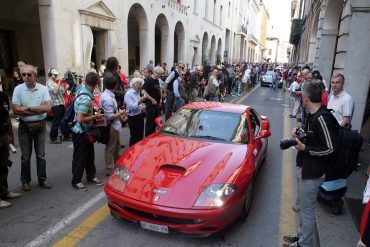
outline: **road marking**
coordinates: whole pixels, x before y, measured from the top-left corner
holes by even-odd
[[[102,191],[93,198],[91,199],[68,216],[64,218],[44,233],[40,235],[25,246],[28,247],[33,247],[45,245],[48,241],[49,243],[53,237],[61,231],[73,221],[83,214],[87,210],[94,205],[105,196],[105,193]]]
[[[281,188],[280,207],[280,220],[279,231],[280,243],[283,244],[282,237],[285,235],[294,235],[296,232],[296,222],[294,212],[291,208],[293,200],[295,193],[294,189],[296,185],[294,179],[292,160],[292,153],[290,149],[283,151],[282,164]],[[283,134],[284,138],[291,136],[290,118],[284,116],[284,132]],[[285,105],[285,112],[289,111],[288,105]],[[286,94],[285,98],[285,102],[287,102],[288,98]]]
[[[107,205],[108,204],[105,204],[83,221],[80,225],[76,227],[55,244],[54,243],[53,247],[72,247],[77,245],[88,233],[99,225],[102,221],[108,217],[110,211]]]

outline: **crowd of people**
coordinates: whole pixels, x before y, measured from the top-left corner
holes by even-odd
[[[327,168],[328,160],[332,157],[336,144],[337,126],[350,126],[354,108],[352,97],[344,91],[345,77],[339,73],[332,75],[330,83],[331,95],[329,96],[327,83],[323,79],[319,71],[311,71],[310,67],[285,66],[280,68],[267,64],[223,64],[219,66],[196,66],[192,68],[182,62],[175,63],[169,72],[165,63],[154,66],[151,60],[145,69],[135,71],[128,82],[126,75],[122,71],[117,58],[110,57],[101,61],[101,66],[97,70],[94,62],[84,79],[71,70],[59,78],[60,74],[55,67],[47,71],[48,78],[45,86],[37,81],[37,69],[33,66],[20,61],[13,71],[14,84],[12,97],[13,113],[19,117],[18,137],[21,150],[21,182],[23,191],[31,191],[31,156],[33,147],[36,155],[38,186],[47,189],[53,188],[47,179],[45,154],[46,116],[50,110],[54,115],[49,137],[51,144],[58,144],[71,139],[73,143],[72,178],[71,184],[75,190],[86,191],[86,186],[82,182],[84,171],[88,183],[100,186],[104,184],[96,177],[94,146],[96,139],[93,132],[99,126],[105,126],[107,138],[105,149],[105,173],[109,177],[122,147],[119,136],[123,126],[127,124],[130,131],[129,146],[133,145],[156,131],[155,119],[164,113],[166,121],[177,110],[187,103],[203,100],[223,102],[226,95],[240,96],[253,88],[261,79],[262,75],[269,75],[272,79],[271,89],[276,90],[278,83],[282,82],[282,90],[288,92],[293,101],[293,108],[289,117],[297,120],[304,132],[309,134],[306,143],[298,138],[296,128],[291,132],[297,143],[294,147],[298,150],[296,167],[297,195],[292,207],[299,215],[299,226],[295,235],[284,236],[285,246],[312,246],[315,227],[315,210],[317,200],[330,206],[333,214],[341,214],[343,206],[343,197],[347,189],[346,179],[335,176],[337,172]],[[15,144],[9,112],[10,106],[8,95],[0,89],[0,208],[10,207],[11,203],[5,200],[20,197],[21,194],[9,191],[7,181],[9,161],[9,144]],[[64,97],[67,90],[74,91],[73,109],[74,113],[71,131],[59,133],[60,124],[66,113],[66,103]],[[366,239],[361,239],[358,246],[365,246]],[[99,103],[95,99],[95,92],[100,92]],[[331,180],[326,179],[330,173]],[[328,117],[331,113],[335,118]]]

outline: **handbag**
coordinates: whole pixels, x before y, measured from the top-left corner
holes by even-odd
[[[108,124],[106,125],[108,126],[101,126],[97,127],[99,130],[99,134],[97,140],[99,143],[106,144],[109,142],[110,132],[110,126],[112,125]]]
[[[45,120],[41,120],[39,121],[25,122],[27,127],[28,127],[28,129],[31,134],[35,134],[41,131],[45,128],[46,125]]]

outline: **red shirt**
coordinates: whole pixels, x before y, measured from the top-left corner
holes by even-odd
[[[122,86],[124,90],[126,90],[126,86],[128,83],[128,82],[124,73],[120,72],[119,75],[120,77],[122,82]]]

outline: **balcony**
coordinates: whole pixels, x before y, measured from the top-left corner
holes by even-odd
[[[189,8],[183,5],[182,4],[180,0],[168,0],[167,5],[168,8],[170,8],[183,15],[186,15],[187,17],[187,9]],[[163,8],[164,4],[162,7]]]
[[[293,19],[292,21],[290,37],[289,42],[293,45],[297,45],[299,42],[301,37],[302,31],[302,23],[303,25],[302,19]]]

